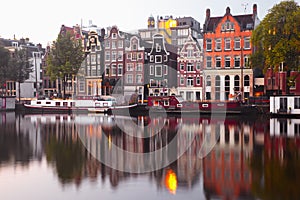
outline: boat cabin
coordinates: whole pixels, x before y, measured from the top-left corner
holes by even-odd
[[[149,107],[160,108],[171,109],[175,109],[173,110],[179,109],[182,107],[182,103],[184,100],[181,96],[177,96],[173,95],[175,96],[149,96],[148,99],[148,105]]]
[[[299,115],[300,117],[300,96],[271,96],[270,99],[270,114],[273,115]]]

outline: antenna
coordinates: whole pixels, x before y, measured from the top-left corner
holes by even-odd
[[[240,5],[244,7],[244,13],[246,13],[247,9],[248,3],[244,3]]]

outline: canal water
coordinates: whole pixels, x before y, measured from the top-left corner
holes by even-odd
[[[29,199],[33,200],[86,199],[141,199],[146,200],[165,199],[300,199],[300,119],[270,119],[264,116],[238,116],[225,118],[217,116],[175,116],[171,117],[161,116],[143,116],[131,118],[120,116],[108,116],[100,114],[86,115],[18,115],[13,112],[0,113],[0,198],[4,200],[12,200]]]

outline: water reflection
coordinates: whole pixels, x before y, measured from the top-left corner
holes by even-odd
[[[18,166],[28,166],[37,162],[41,163],[45,162],[45,169],[51,168],[62,186],[73,185],[80,189],[81,193],[88,194],[94,193],[98,198],[110,192],[104,189],[91,191],[86,189],[87,181],[104,186],[108,184],[117,191],[114,197],[127,199],[126,194],[139,195],[129,188],[139,188],[141,197],[145,199],[165,199],[167,193],[176,199],[198,199],[205,198],[238,199],[242,198],[253,199],[294,199],[300,195],[297,189],[300,185],[299,179],[300,159],[299,161],[300,145],[299,135],[300,131],[300,119],[252,119],[236,117],[223,119],[205,117],[201,118],[185,117],[144,117],[130,118],[116,116],[94,115],[33,115],[17,116],[13,113],[0,113],[0,185],[6,185],[1,180],[1,170]],[[136,158],[127,153],[140,153],[147,154],[162,149],[166,149],[158,154],[149,154],[149,156]],[[169,142],[174,142],[176,148],[168,148]],[[122,152],[113,150],[113,146],[117,146]],[[178,158],[174,160],[170,159],[174,154]],[[157,169],[150,172],[144,169]],[[72,192],[68,190],[60,193]],[[56,180],[51,180],[54,185]],[[23,173],[28,169],[24,168]],[[49,191],[44,187],[45,192]],[[128,173],[132,171],[137,173]]]

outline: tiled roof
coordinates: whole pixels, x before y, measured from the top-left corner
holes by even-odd
[[[233,16],[239,24],[240,25],[242,30],[250,29],[251,30],[253,29],[254,25],[253,15],[252,14],[249,14],[245,15],[239,15]],[[215,28],[217,27],[219,23],[226,15],[225,16],[219,17],[210,17],[206,23],[204,29],[205,32],[214,32]]]

